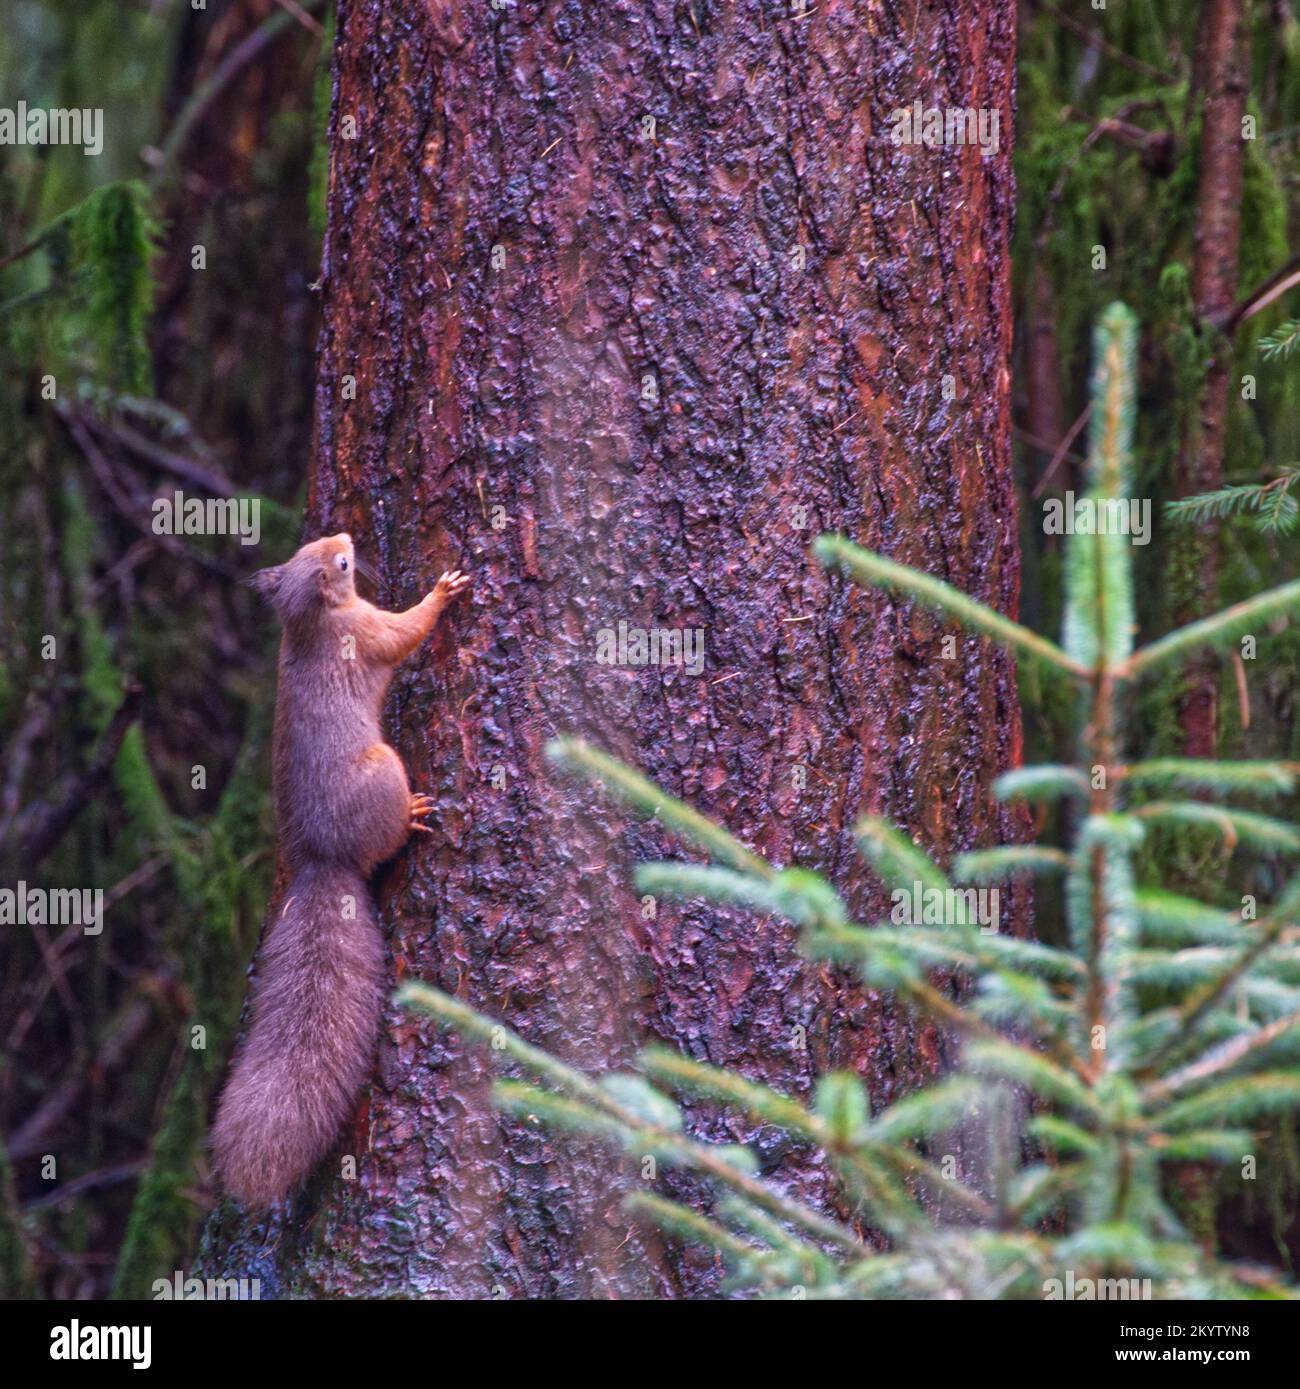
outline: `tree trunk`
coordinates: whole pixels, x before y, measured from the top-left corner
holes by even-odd
[[[1243,122],[1246,93],[1242,0],[1203,0],[1197,33],[1192,100],[1200,102],[1202,118],[1192,290],[1195,311],[1213,346],[1197,408],[1187,428],[1178,482],[1183,496],[1215,491],[1222,485],[1229,404],[1229,375],[1232,347],[1221,327],[1236,304],[1244,161]],[[1188,664],[1186,688],[1179,711],[1185,756],[1214,757],[1217,747],[1218,662],[1207,654]],[[1177,616],[1180,624],[1202,617],[1217,606],[1218,525],[1210,523],[1196,536],[1184,564],[1191,591]]]
[[[656,1038],[803,1096],[831,1068],[858,1071],[877,1105],[939,1066],[942,1043],[837,971],[804,962],[787,923],[636,898],[632,866],[681,849],[549,767],[543,747],[555,733],[575,733],[634,764],[783,866],[798,862],[832,877],[862,920],[879,920],[889,901],[856,857],[851,827],[863,811],[885,812],[942,854],[1016,829],[987,793],[991,776],[1020,757],[1013,663],[903,604],[848,588],[809,558],[814,535],[839,530],[1014,613],[1019,577],[1009,439],[1012,13],[1002,0],[910,5],[660,3],[462,5],[351,0],[339,9],[310,533],[349,530],[378,570],[376,601],[391,608],[414,603],[447,566],[472,570],[475,591],[393,683],[388,727],[417,787],[437,799],[436,834],[413,843],[379,882],[396,976],[431,980],[583,1068],[615,1068]],[[345,1147],[360,1156],[358,1181],[338,1182],[331,1163],[272,1237],[227,1212],[207,1232],[210,1268],[261,1274],[265,1293],[487,1296],[704,1295],[720,1286],[714,1261],[634,1227],[619,1202],[642,1172],[586,1145],[499,1119],[489,1105],[490,1057],[393,1007],[386,1012],[371,1096]],[[999,148],[894,146],[892,113],[915,103],[996,111]],[[602,664],[600,638],[618,626],[703,629],[704,671]],[[824,1171],[766,1131],[756,1135],[765,1170],[817,1205],[833,1200]],[[754,1134],[699,1105],[688,1110],[694,1131],[721,1140]]]

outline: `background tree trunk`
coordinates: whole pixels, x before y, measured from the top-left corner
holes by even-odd
[[[1188,422],[1180,464],[1178,487],[1185,497],[1213,491],[1222,486],[1228,425],[1232,343],[1222,329],[1236,302],[1245,147],[1242,123],[1246,108],[1245,44],[1242,0],[1203,0],[1198,25],[1191,100],[1201,106],[1200,150],[1192,292],[1196,314],[1212,345],[1196,410]],[[1188,663],[1187,685],[1179,711],[1185,756],[1214,757],[1218,741],[1218,661],[1208,654]],[[1184,567],[1190,589],[1177,615],[1179,622],[1193,621],[1216,607],[1219,560],[1219,526],[1206,522],[1192,538]]]
[[[232,81],[216,93],[165,176],[162,208],[169,229],[165,255],[157,265],[160,283],[154,323],[156,369],[160,394],[184,411],[202,438],[235,439],[231,457],[222,460],[230,477],[279,495],[292,495],[301,482],[310,426],[312,345],[318,329],[316,303],[302,269],[314,263],[316,251],[308,215],[311,127],[312,73],[321,40],[292,22]],[[205,92],[236,53],[278,10],[275,0],[211,0],[202,11],[184,7],[167,102],[170,131],[194,94]],[[200,272],[193,265],[195,246],[202,246],[207,264]]]
[[[507,8],[353,0],[339,9],[310,533],[350,530],[378,571],[377,602],[410,605],[451,565],[474,571],[475,591],[393,683],[388,726],[417,786],[438,800],[437,833],[412,845],[380,882],[396,975],[434,981],[580,1066],[613,1068],[655,1038],[802,1095],[830,1068],[855,1069],[878,1104],[938,1066],[940,1043],[837,972],[802,961],[790,926],[708,908],[637,901],[631,866],[677,847],[549,768],[542,749],[554,733],[576,733],[631,762],[781,864],[803,863],[832,877],[867,921],[888,905],[858,862],[850,829],[862,811],[886,812],[942,853],[1013,831],[986,786],[1020,751],[1012,663],[964,635],[944,660],[943,629],[927,616],[828,579],[808,554],[817,532],[837,529],[1014,612],[1019,580],[1009,442],[1012,11],[1005,3],[823,3],[802,13],[768,3],[518,3]],[[225,1211],[208,1227],[208,1268],[262,1276],[264,1293],[481,1296],[696,1295],[717,1290],[720,1271],[698,1251],[669,1250],[624,1217],[619,1199],[639,1173],[588,1147],[498,1119],[488,1104],[488,1059],[409,1013],[388,1010],[367,1110],[344,1147],[361,1156],[355,1184],[323,1174],[272,1234]],[[597,664],[597,634],[620,624],[704,629],[704,674]],[[999,149],[895,147],[892,112],[915,103],[997,111]],[[830,1200],[824,1175],[805,1154],[759,1136],[765,1168],[814,1203]],[[698,1106],[689,1122],[717,1139],[752,1135]]]

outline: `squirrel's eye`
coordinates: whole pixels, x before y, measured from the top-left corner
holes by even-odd
[[[337,560],[338,566],[341,572],[347,572],[349,566],[347,557],[344,555],[338,555]]]

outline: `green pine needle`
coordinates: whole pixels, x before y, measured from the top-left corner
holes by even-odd
[[[861,548],[841,536],[823,535],[814,542],[814,554],[825,566],[841,568],[861,583],[900,594],[948,616],[975,632],[988,636],[1020,654],[1040,662],[1048,668],[1079,677],[1088,675],[1088,670],[1071,659],[1058,646],[940,580]]]
[[[1275,619],[1300,611],[1300,579],[1236,604],[1211,617],[1187,625],[1135,652],[1120,673],[1128,679],[1149,674],[1168,665],[1196,655],[1204,649],[1223,646],[1243,635],[1266,633]]]
[[[946,892],[949,886],[947,878],[930,857],[911,840],[881,817],[869,815],[861,818],[855,828],[856,839],[861,852],[890,890],[899,889],[910,891],[918,882],[924,889]]]
[[[547,745],[547,755],[555,762],[572,772],[595,781],[629,807],[646,816],[656,818],[667,828],[680,834],[726,865],[763,877],[773,875],[774,871],[762,858],[754,854],[723,829],[692,808],[666,794],[638,772],[577,739],[560,738]]]
[[[1177,758],[1164,758],[1131,764],[1123,771],[1126,786],[1153,786],[1225,794],[1244,792],[1262,796],[1288,796],[1295,788],[1295,776],[1292,767],[1277,762],[1257,761],[1224,761]]]
[[[1290,319],[1281,324],[1271,333],[1261,338],[1258,344],[1261,355],[1265,361],[1287,358],[1292,355],[1300,344],[1300,320]]]

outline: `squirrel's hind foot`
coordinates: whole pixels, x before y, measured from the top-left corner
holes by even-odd
[[[422,793],[411,794],[410,807],[409,830],[427,833],[434,833],[432,828],[420,822],[421,818],[432,813],[435,807],[432,797]]]

